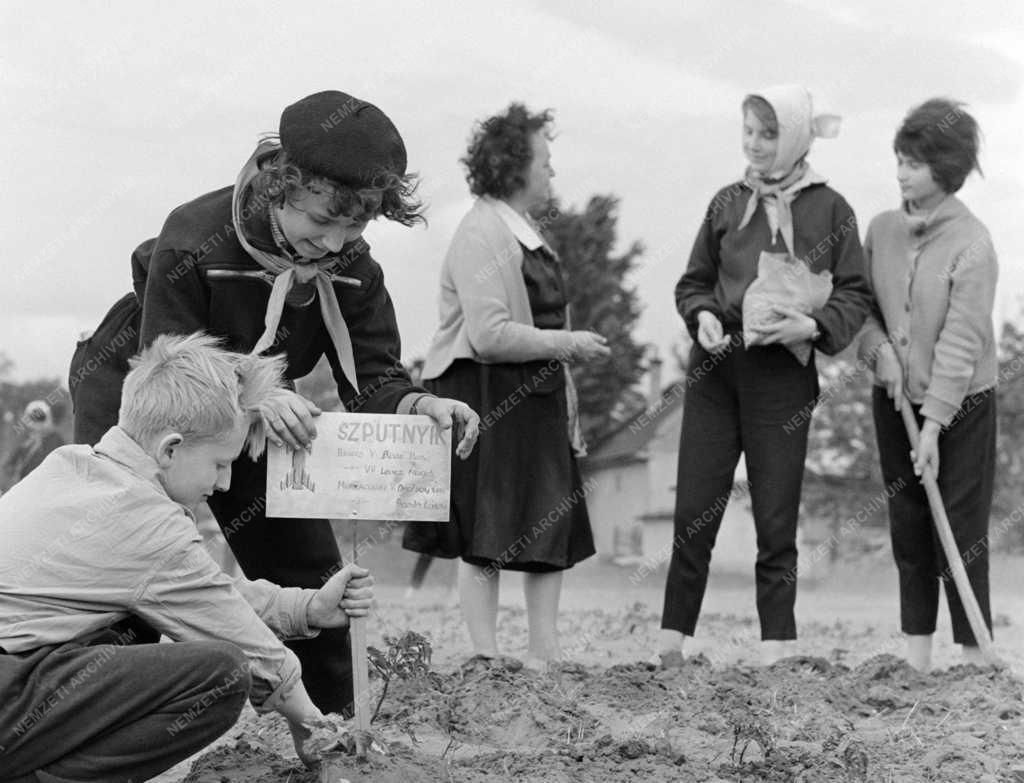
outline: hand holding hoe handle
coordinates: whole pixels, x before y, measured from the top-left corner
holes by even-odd
[[[933,520],[957,590],[976,641],[986,661],[995,666],[1002,668],[1006,665],[995,653],[993,643],[975,595],[969,581],[961,556],[954,538],[934,472],[929,465],[925,470],[921,478],[931,510]],[[918,424],[908,398],[904,395],[902,400],[901,414],[912,448],[917,449],[920,435]]]

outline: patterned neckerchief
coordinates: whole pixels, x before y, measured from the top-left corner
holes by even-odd
[[[290,244],[284,235],[274,211],[274,204],[267,205],[267,213],[272,237],[276,246],[289,258],[294,259],[295,255],[294,251]]]
[[[288,305],[301,308],[309,307],[313,302],[316,294],[316,287],[311,283],[300,283],[296,282],[289,291],[285,300]],[[267,213],[271,234],[276,247],[287,257],[293,260],[296,255],[291,245],[284,235],[274,210],[274,205],[270,204],[267,208]]]

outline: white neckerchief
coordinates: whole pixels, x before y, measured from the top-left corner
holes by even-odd
[[[747,203],[739,228],[743,228],[750,222],[759,201],[763,204],[769,225],[772,244],[780,232],[789,253],[795,255],[793,222],[791,208],[791,204],[801,190],[815,184],[825,184],[825,178],[818,174],[805,162],[801,162],[790,174],[778,183],[769,183],[758,177],[748,168],[745,177],[745,182],[752,191]]]
[[[484,197],[485,202],[492,206],[495,211],[515,237],[523,246],[530,250],[534,250],[543,247],[554,255],[556,255],[540,235],[531,221],[516,211],[503,200],[490,197]]]
[[[259,171],[258,160],[281,148],[277,143],[263,140],[258,146],[241,171],[235,185],[232,201],[232,218],[238,240],[249,256],[275,276],[264,319],[265,329],[251,352],[258,354],[270,347],[274,342],[287,295],[294,284],[314,281],[319,297],[321,312],[345,378],[358,394],[359,389],[350,334],[342,314],[327,268],[337,261],[335,257],[299,264],[291,258],[266,252],[252,246],[246,238],[241,213],[245,190]]]

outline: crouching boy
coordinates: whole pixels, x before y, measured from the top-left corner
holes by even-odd
[[[277,711],[289,721],[299,757],[311,764],[331,723],[312,703],[302,683],[299,662],[278,638],[313,637],[319,629],[347,625],[349,616],[366,615],[372,601],[372,579],[365,570],[348,565],[317,590],[279,587],[268,582],[228,579],[205,550],[195,524],[194,509],[214,492],[229,487],[232,463],[245,445],[257,456],[265,444],[260,410],[281,388],[282,359],[240,355],[220,349],[213,337],[198,335],[158,337],[135,361],[125,382],[119,421],[96,446],[60,447],[0,502],[0,781],[139,781],[149,779],[209,744],[234,724],[247,697],[259,712]],[[133,618],[142,619],[176,644],[134,644]]]

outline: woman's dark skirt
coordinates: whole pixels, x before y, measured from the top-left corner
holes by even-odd
[[[451,516],[449,523],[408,523],[402,543],[406,549],[445,558],[459,557],[477,566],[532,572],[563,570],[596,553],[585,499],[587,488],[582,481],[568,436],[564,368],[558,361],[509,364],[481,364],[471,360],[456,360],[441,377],[425,384],[436,395],[457,399],[469,404],[481,416],[481,433],[475,449],[466,461],[452,457]]]

